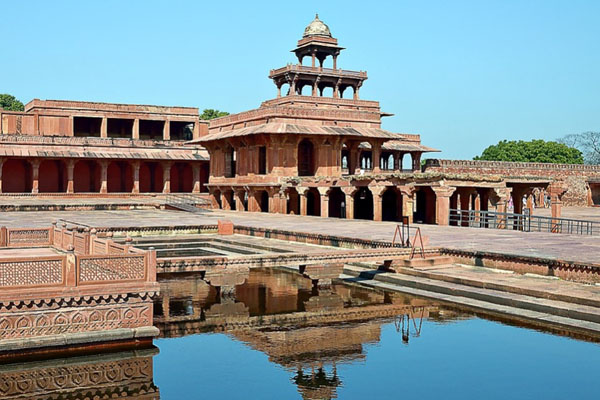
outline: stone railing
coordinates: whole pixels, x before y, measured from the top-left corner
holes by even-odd
[[[596,172],[600,173],[600,165],[570,164],[540,163],[517,162],[495,161],[465,160],[428,159],[426,162],[425,168],[473,168],[496,169],[502,170],[509,169],[545,170],[561,170],[584,171]]]
[[[32,135],[10,134],[2,134],[0,137],[0,143],[13,144],[50,145],[76,145],[87,146],[110,147],[132,147],[171,148],[183,148],[187,150],[191,150],[198,146],[193,146],[185,145],[186,141],[176,141],[131,139],[123,138],[104,138],[84,137],[62,136],[46,136]]]
[[[53,241],[53,232],[51,228],[12,228],[0,227],[0,247],[22,247],[45,246],[51,245]]]
[[[4,228],[0,230],[4,248],[10,251],[0,255],[0,355],[34,349],[62,346],[81,346],[104,343],[109,346],[113,343],[148,343],[159,331],[153,327],[153,297],[160,291],[156,279],[156,251],[135,249],[128,243],[124,244],[114,243],[110,237],[99,237],[89,227],[71,226],[55,223],[51,228]]]
[[[283,106],[276,106],[261,108],[244,112],[238,114],[217,119],[211,121],[210,129],[210,133],[214,133],[220,127],[231,129],[235,123],[249,122],[255,120],[265,119],[275,117],[291,117],[301,119],[313,119],[315,118],[324,119],[354,121],[358,122],[367,121],[377,123],[381,122],[379,114],[367,111],[325,108],[289,107]]]
[[[294,64],[289,64],[285,66],[277,69],[275,69],[270,71],[270,77],[278,75],[289,72],[304,73],[319,74],[326,73],[324,74],[334,75],[347,78],[352,78],[367,79],[367,71],[355,71],[349,70],[337,69],[318,67],[306,66]]]
[[[338,106],[338,105],[345,106],[349,106],[355,108],[361,107],[362,108],[379,109],[379,101],[357,99],[359,100],[351,99],[337,98],[320,96],[300,95],[292,94],[273,99],[262,101],[261,106],[271,106],[283,104],[298,103],[304,103],[313,104],[317,103],[320,105],[324,104]]]

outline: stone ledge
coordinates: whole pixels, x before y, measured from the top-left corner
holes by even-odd
[[[0,353],[18,351],[41,348],[45,348],[107,342],[129,340],[144,338],[153,338],[159,336],[159,329],[153,326],[133,328],[123,328],[105,331],[62,334],[31,338],[2,340],[0,343]]]

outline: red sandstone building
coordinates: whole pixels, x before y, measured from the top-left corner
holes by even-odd
[[[417,222],[448,224],[449,209],[505,211],[511,196],[515,214],[523,210],[523,197],[531,210],[535,194],[539,205],[545,190],[553,195],[553,216],[559,216],[561,202],[571,205],[600,205],[600,166],[432,160],[421,166],[422,153],[438,151],[421,144],[420,135],[389,132],[381,128],[381,118],[392,114],[383,113],[378,102],[359,98],[360,89],[367,78],[367,72],[338,69],[338,57],[343,49],[325,24],[316,17],[309,25],[293,50],[298,62],[269,72],[277,88],[277,98],[263,102],[257,109],[212,120],[210,124],[200,120],[197,108],[132,105],[33,99],[22,112],[0,111],[0,189],[2,193],[56,194],[66,196],[129,196],[143,193],[210,192],[213,207],[236,210],[395,221],[404,216]],[[324,67],[330,61],[333,68]]]
[[[198,108],[132,105],[34,99],[26,105],[24,113],[0,110],[0,189],[2,193],[87,193],[91,194],[122,193],[136,194],[140,193],[201,192],[206,190],[203,184],[207,182],[208,164],[208,155],[201,146],[184,146],[185,142],[199,137],[207,132],[207,123],[199,120]]]
[[[342,49],[325,24],[316,17],[306,30],[293,51],[299,62],[271,71],[269,76],[277,87],[277,98],[263,102],[260,108],[211,121],[208,135],[192,141],[206,146],[211,156],[209,187],[214,207],[238,210],[396,221],[403,216],[425,223],[448,224],[449,209],[505,210],[508,199],[512,194],[517,214],[522,208],[522,198],[526,196],[530,207],[535,189],[550,189],[558,211],[565,186],[553,184],[553,177],[540,175],[507,177],[493,171],[476,174],[448,170],[433,162],[421,168],[421,154],[435,150],[421,144],[419,135],[394,133],[381,129],[381,118],[390,114],[382,113],[378,102],[359,99],[359,89],[367,78],[366,72],[338,69],[337,57]],[[403,168],[404,156],[411,156],[410,169]],[[334,68],[324,68],[324,63],[331,56]]]

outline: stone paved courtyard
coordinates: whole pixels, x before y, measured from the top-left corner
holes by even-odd
[[[361,220],[327,219],[317,217],[224,211],[203,211],[195,214],[177,211],[143,210],[130,211],[73,211],[51,212],[10,212],[0,213],[0,225],[11,227],[28,227],[47,226],[54,220],[59,218],[75,223],[82,223],[94,226],[151,226],[170,225],[215,224],[218,219],[228,219],[237,224],[316,233],[331,234],[369,239],[392,240],[395,222],[377,222]],[[555,258],[573,261],[595,263],[600,262],[600,238],[596,236],[583,236],[542,233],[525,233],[512,231],[427,225],[413,225],[421,227],[423,234],[430,237],[430,245],[473,250],[500,252],[510,254]],[[590,209],[600,214],[600,209]]]

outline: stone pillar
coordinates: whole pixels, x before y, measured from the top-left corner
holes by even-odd
[[[476,226],[480,226],[481,216],[480,212],[481,210],[481,197],[478,191],[475,191],[473,194],[474,198],[473,203],[473,209],[475,212],[474,221],[476,225]]]
[[[107,188],[108,168],[108,161],[100,161],[101,169],[101,180],[100,193],[104,194],[107,193]]]
[[[527,202],[526,204],[529,211],[529,215],[533,215],[534,210],[533,201],[533,193],[529,193],[527,196]]]
[[[307,214],[307,201],[306,190],[302,190],[301,192],[299,189],[300,205],[300,215],[306,216]]]
[[[140,192],[140,181],[139,177],[140,171],[140,162],[138,161],[134,161],[132,162],[131,162],[133,177],[133,184],[132,193],[135,194],[139,194]]]
[[[201,167],[199,163],[195,163],[192,165],[193,177],[193,186],[192,193],[200,193],[201,191],[201,176],[200,171]]]
[[[446,226],[444,225],[449,225],[450,209],[450,198],[456,189],[451,187],[431,187],[436,196],[436,224]]]
[[[319,187],[318,189],[320,196],[320,213],[321,217],[328,218],[329,208],[329,199],[328,195],[329,189],[328,187]]]
[[[139,118],[135,118],[133,123],[132,132],[132,139],[136,140],[139,139]]]
[[[373,198],[373,221],[382,221],[382,195],[386,188],[384,187],[370,187],[369,189],[371,190]]]
[[[346,213],[346,219],[354,219],[354,193],[356,192],[356,188],[354,187],[348,187],[342,189],[345,195]]]
[[[248,192],[248,211],[251,212],[260,212],[260,205],[258,202],[256,198],[256,191],[252,190]]]
[[[67,186],[66,193],[74,193],[74,171],[75,161],[76,160],[70,159],[66,161],[67,173]]]
[[[171,192],[170,187],[170,173],[172,165],[172,163],[168,162],[167,162],[162,165],[163,167],[163,186],[162,193],[163,193],[167,194]]]
[[[164,122],[163,131],[163,140],[167,141],[170,140],[170,122],[171,121],[167,120]]]
[[[413,223],[414,214],[413,209],[414,211],[414,188],[409,189],[411,190],[406,191],[402,190],[402,216],[408,218],[409,225]]]
[[[548,189],[551,199],[551,214],[552,218],[560,218],[562,213],[562,197],[566,191],[566,187],[562,186],[562,182],[554,182],[549,185]],[[559,222],[554,220],[553,220],[553,225]]]
[[[37,160],[34,160],[30,161],[32,169],[32,193],[38,193],[39,191],[39,170],[40,160],[35,159]]]
[[[100,137],[102,138],[106,138],[108,137],[107,130],[107,117],[103,117],[101,122]]]
[[[380,173],[381,171],[380,165],[381,163],[381,143],[377,142],[372,144],[372,172],[375,173]]]
[[[420,172],[421,170],[421,153],[415,152],[413,153],[411,153],[412,159],[412,168],[413,172]]]

